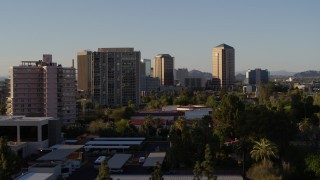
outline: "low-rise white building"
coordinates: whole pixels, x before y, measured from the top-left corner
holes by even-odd
[[[6,137],[8,141],[8,144],[14,152],[15,151],[20,157],[25,157],[32,154],[37,152],[37,150],[42,148],[46,148],[53,144],[59,143],[62,140],[61,135],[61,121],[54,118],[48,117],[36,117],[14,116],[0,116],[0,136]]]
[[[210,108],[201,108],[203,109],[198,109],[186,110],[185,112],[185,116],[186,120],[190,120],[201,119],[205,116],[213,114],[212,113],[212,109]]]
[[[188,120],[201,119],[205,116],[207,115],[211,115],[212,113],[212,108],[206,107],[208,106],[198,105],[181,106],[177,105],[168,105],[170,106],[166,106],[162,107],[162,111],[168,112],[173,111],[183,112],[184,114],[185,119]]]

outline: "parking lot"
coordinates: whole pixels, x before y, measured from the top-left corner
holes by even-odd
[[[166,151],[168,147],[168,143],[158,142],[147,142],[144,147],[143,151],[139,151],[129,152],[127,153],[132,153],[132,158],[128,160],[123,169],[124,170],[122,174],[133,174],[137,175],[142,174],[151,174],[151,169],[142,167],[143,163],[139,163],[139,158],[142,157],[146,157],[150,152],[161,151]],[[101,155],[105,155],[104,152],[100,151],[101,152],[94,152],[96,153],[89,152],[85,152],[84,154],[84,158],[83,165],[78,169],[70,175],[68,179],[73,180],[77,180],[81,179],[92,180],[96,178],[98,174],[98,170],[94,168],[94,161]]]

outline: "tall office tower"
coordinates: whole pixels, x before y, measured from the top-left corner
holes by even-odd
[[[160,54],[156,56],[155,55],[154,62],[154,70],[153,68],[154,77],[158,77],[160,80],[160,85],[165,86],[173,86],[174,84],[174,77],[173,73],[174,67],[174,57],[172,57],[168,54]]]
[[[138,106],[140,103],[140,90],[139,86],[140,80],[140,63],[141,55],[140,51],[134,51],[134,48],[99,48],[97,52],[92,52],[90,62],[87,66],[89,66],[90,72],[90,88],[91,96],[93,103],[98,103],[103,106],[126,106],[130,100],[131,101]]]
[[[145,75],[147,76],[151,76],[151,59],[141,59],[141,62],[145,64]]]
[[[146,66],[145,61],[144,63],[141,59],[140,64],[140,79],[142,77],[146,77]]]
[[[60,119],[65,123],[74,123],[76,118],[76,95],[75,72],[75,67],[66,68],[56,63],[52,62],[52,55],[48,54],[43,55],[43,60],[35,61],[22,61],[21,66],[14,66],[10,68],[10,93],[7,102],[7,115],[18,115],[37,116],[52,117]]]
[[[180,68],[176,70],[176,75],[175,80],[178,80],[182,86],[185,86],[185,79],[189,77],[188,76],[189,73],[187,68]]]
[[[232,89],[234,84],[235,76],[235,52],[234,48],[225,44],[221,44],[212,49],[212,75],[213,79],[218,81],[219,83],[220,88],[225,89]]]
[[[78,85],[78,89],[84,91],[85,94],[90,94],[91,75],[91,60],[92,52],[90,51],[84,51],[82,52],[78,52],[77,55],[77,64],[78,70],[77,68],[78,73],[77,74]]]
[[[269,79],[269,73],[267,69],[263,70],[259,69],[261,68],[256,68],[258,69],[252,70],[248,69],[246,73],[246,78],[245,83],[247,84],[254,85],[258,85],[262,83],[268,83]]]

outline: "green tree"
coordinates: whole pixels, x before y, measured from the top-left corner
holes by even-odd
[[[279,175],[279,170],[273,167],[273,163],[267,159],[264,163],[262,162],[255,164],[247,171],[247,174],[246,174],[249,179],[256,180],[281,180],[283,176]]]
[[[157,161],[153,168],[153,171],[151,175],[150,180],[162,180],[163,178],[163,173],[161,169],[161,164],[158,162]]]
[[[264,163],[272,157],[277,157],[277,154],[278,150],[276,146],[270,141],[267,139],[263,138],[259,140],[261,141],[254,141],[255,145],[254,143],[253,149],[250,152],[251,157],[257,161],[262,160]]]
[[[7,104],[0,104],[0,115],[5,115],[7,110],[6,105]]]
[[[98,121],[93,121],[89,124],[88,131],[93,134],[98,134],[102,131],[107,128],[107,124],[100,120],[96,120]]]
[[[118,133],[123,134],[127,128],[130,124],[130,121],[125,119],[121,119],[121,120],[116,122],[115,125],[115,129]]]
[[[196,180],[201,180],[202,176],[202,168],[200,163],[198,162],[200,161],[196,161],[193,171],[194,177],[193,179]]]
[[[194,160],[191,158],[194,154],[193,148],[191,142],[190,132],[190,128],[186,126],[186,121],[182,118],[178,118],[171,127],[169,135],[169,139],[170,141],[171,147],[169,150],[169,161],[172,162],[171,166],[190,166]]]
[[[101,166],[100,166],[98,175],[96,179],[97,180],[112,180],[112,178],[110,176],[109,168],[106,162],[106,160],[105,160],[101,162]]]
[[[234,94],[224,94],[221,99],[221,101],[220,105],[216,108],[215,108],[213,113],[214,117],[217,121],[216,120],[215,134],[218,135],[222,142],[226,138],[235,137],[235,125],[238,123],[239,119],[243,113],[245,108],[244,104],[240,98]]]
[[[99,117],[103,114],[102,111],[102,107],[99,103],[95,102],[97,103],[94,103],[94,106],[95,114],[99,116]]]
[[[173,127],[177,129],[182,133],[184,131],[186,127],[186,120],[182,117],[180,117],[174,122]]]
[[[15,174],[17,172],[18,168],[19,160],[17,156],[10,148],[7,144],[7,142],[6,138],[2,137],[0,137],[0,179],[3,180],[8,180],[12,179],[11,176]]]
[[[314,125],[309,118],[304,118],[299,124],[298,122],[298,127],[302,137],[305,141],[307,144],[311,144],[312,146],[317,147],[318,145],[318,137],[317,137],[320,132],[318,131],[320,131],[319,127]]]
[[[298,127],[301,133],[304,133],[305,132],[312,127],[312,124],[310,120],[308,119],[310,118],[304,118],[303,121],[302,120],[299,124],[298,122]]]
[[[260,104],[266,105],[268,104],[270,100],[270,96],[272,95],[274,88],[274,83],[269,83],[267,84],[261,84],[258,86],[259,92],[259,97],[258,95],[259,103]]]
[[[138,129],[132,124],[130,120],[122,119],[121,120],[115,123],[115,128],[116,132],[122,136],[128,136],[132,137],[133,136],[137,136],[138,134]]]
[[[297,128],[296,124],[288,112],[282,111],[277,111],[269,109],[264,106],[258,105],[259,106],[247,107],[245,111],[241,116],[236,124],[235,131],[237,137],[244,137],[248,138],[250,137],[254,137],[258,139],[262,138],[266,138],[274,142],[278,145],[280,149],[288,147],[288,142],[296,137]]]
[[[213,158],[211,154],[211,151],[210,146],[211,145],[207,144],[205,150],[205,155],[204,160],[201,164],[202,170],[202,176],[207,177],[208,180],[213,180],[218,178],[214,175]]]
[[[320,106],[320,94],[319,93],[315,95],[314,96],[314,105],[316,105]]]
[[[311,154],[313,155],[309,155],[305,158],[305,162],[307,166],[306,170],[313,172],[319,179],[320,175],[320,155],[318,154]]]
[[[123,119],[124,117],[125,108],[116,108],[118,109],[113,109],[111,114],[109,118],[111,118],[115,121],[117,121]]]
[[[207,96],[205,91],[195,91],[193,97],[193,103],[196,104],[205,104],[207,100]]]
[[[63,126],[62,130],[65,134],[64,137],[67,138],[76,138],[81,135],[85,133],[85,129],[82,125],[78,124],[72,124],[64,126]]]
[[[130,119],[131,116],[134,115],[135,111],[135,108],[133,104],[132,104],[129,106],[124,108],[124,112],[122,118],[125,119]]]
[[[160,101],[155,99],[151,100],[147,105],[148,109],[158,109],[162,107]]]
[[[161,107],[168,105],[172,105],[173,104],[173,100],[171,96],[164,94],[166,95],[161,96],[160,101]]]
[[[104,115],[105,115],[107,123],[109,121],[109,117],[112,113],[112,110],[110,108],[106,108],[104,111]]]
[[[213,93],[212,95],[211,95],[207,98],[206,105],[207,106],[211,107],[215,109],[217,106],[218,105],[216,97]]]
[[[145,116],[143,123],[141,127],[142,130],[145,135],[148,136],[153,133],[154,127],[153,127],[155,124],[153,118],[151,115],[147,115],[149,116]]]

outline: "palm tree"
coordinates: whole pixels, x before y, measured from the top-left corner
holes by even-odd
[[[97,180],[112,180],[111,176],[110,178],[110,173],[109,168],[107,164],[106,160],[105,160],[101,162],[101,166],[100,166],[98,175],[96,179]]]
[[[177,130],[178,134],[178,136],[180,136],[182,140],[185,138],[186,122],[186,121],[184,117],[179,117],[174,123],[172,127],[173,129]]]
[[[151,115],[147,115],[146,117],[145,115],[145,118],[141,127],[144,133],[148,136],[150,135],[150,126],[151,128],[154,124],[154,121],[152,116]]]
[[[148,179],[153,180],[163,180],[163,174],[161,168],[161,164],[158,162],[157,161],[153,168],[153,171],[150,178]]]
[[[310,118],[304,118],[303,121],[302,120],[299,124],[298,122],[298,127],[301,132],[303,133],[307,131],[309,129],[311,129],[312,124],[311,123],[309,119]]]
[[[265,138],[263,138],[259,140],[261,141],[254,141],[255,144],[254,144],[253,148],[250,153],[251,157],[257,161],[262,160],[263,162],[267,162],[265,161],[268,160],[273,156],[273,157],[277,157],[277,154],[278,150],[276,146],[272,142]]]
[[[184,118],[183,117],[179,117],[174,123],[173,125],[175,129],[177,129],[182,133],[184,130],[186,126],[186,122]]]

